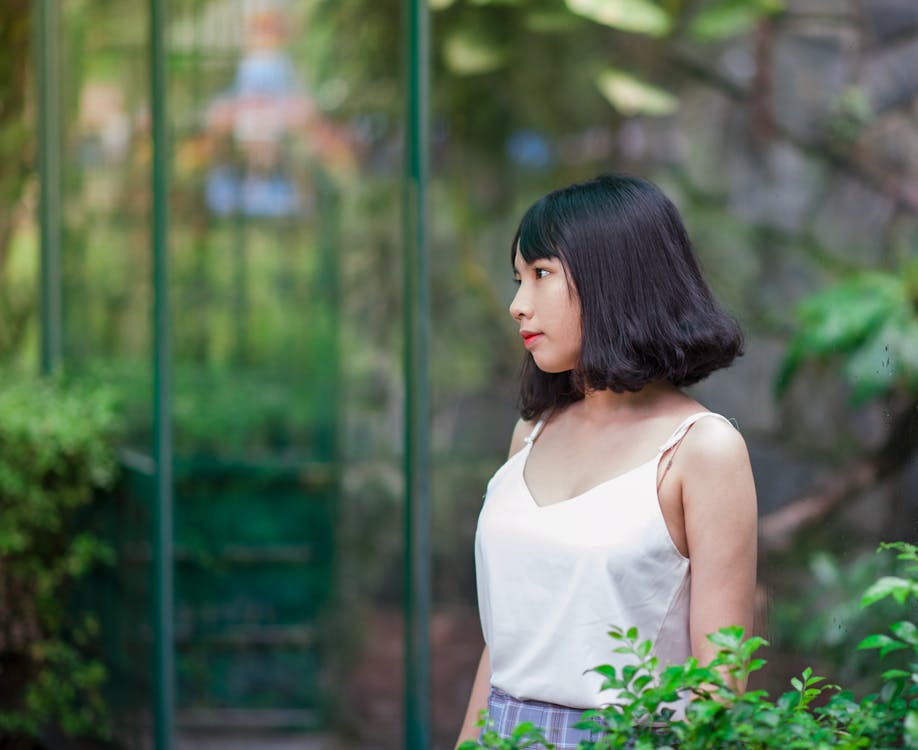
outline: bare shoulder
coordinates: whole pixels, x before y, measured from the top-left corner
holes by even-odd
[[[744,469],[749,468],[749,457],[746,443],[740,431],[731,424],[719,418],[709,417],[697,421],[685,436],[681,449],[683,466],[689,466],[701,473],[713,470],[722,470],[727,468]]]
[[[536,422],[532,420],[525,420],[521,418],[517,422],[513,431],[509,452],[510,457],[522,449],[525,443],[525,439],[535,427]]]
[[[754,530],[757,502],[753,475],[746,443],[739,431],[723,419],[706,418],[696,422],[686,436],[673,464],[681,479],[683,505],[690,526],[689,514],[704,517],[707,528],[720,523],[733,524],[741,523]]]

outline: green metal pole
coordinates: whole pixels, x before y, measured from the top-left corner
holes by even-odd
[[[59,47],[60,13],[58,0],[34,0],[33,9],[34,33],[38,91],[38,151],[40,186],[38,213],[40,232],[40,307],[41,339],[40,366],[42,374],[49,374],[60,365],[62,353],[61,276],[60,263],[61,211],[60,69]]]
[[[168,199],[169,161],[165,30],[166,0],[150,0],[150,49],[152,136],[152,217],[154,352],[154,437],[155,489],[153,562],[154,568],[154,741],[156,750],[168,750],[173,746],[175,697],[174,650],[173,509],[171,398],[171,325],[169,303],[168,243]]]
[[[403,183],[404,239],[404,301],[405,447],[405,737],[407,750],[427,750],[430,746],[430,649],[429,628],[431,591],[429,538],[430,534],[430,459],[428,346],[430,317],[427,220],[429,75],[429,16],[427,0],[405,0],[406,50],[405,170]]]
[[[338,428],[342,421],[338,386],[341,380],[339,331],[340,323],[340,281],[338,255],[340,250],[340,213],[339,200],[335,184],[318,164],[313,166],[317,197],[317,236],[320,255],[320,268],[318,290],[327,320],[329,342],[319,381],[328,396],[324,401],[322,412],[323,431],[326,424],[330,429],[330,455],[337,478],[339,471],[339,460],[342,453],[339,443],[340,437]]]

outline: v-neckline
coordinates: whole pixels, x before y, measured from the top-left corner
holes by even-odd
[[[568,504],[582,499],[599,489],[636,473],[652,464],[658,464],[662,451],[658,450],[654,456],[643,462],[625,471],[598,483],[579,493],[565,499],[542,505],[536,499],[529,486],[525,474],[534,441],[528,443],[525,447],[520,474],[521,483],[530,502],[536,509],[542,510]]]

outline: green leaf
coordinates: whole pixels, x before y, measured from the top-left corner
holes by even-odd
[[[903,366],[898,355],[899,339],[898,334],[899,328],[894,318],[884,322],[878,330],[867,338],[861,347],[851,353],[846,363],[844,372],[847,379],[852,386],[852,402],[857,405],[886,392],[897,382],[904,379]],[[905,344],[906,349],[911,345]]]
[[[857,650],[879,649],[881,657],[893,651],[903,649],[907,647],[904,643],[882,634],[873,634],[863,639],[857,646]]]
[[[742,627],[737,626],[729,626],[718,629],[720,630],[707,636],[709,641],[722,649],[735,649],[740,646],[744,632]]]
[[[861,598],[860,606],[863,608],[891,595],[898,603],[903,604],[911,593],[915,593],[915,584],[904,578],[893,576],[883,576],[871,585]]]
[[[634,690],[639,693],[643,691],[645,687],[652,682],[653,678],[649,675],[643,675],[638,677],[634,680],[633,687]]]
[[[912,710],[906,716],[904,723],[906,747],[911,748],[918,748],[918,711]]]
[[[812,344],[827,353],[837,348],[849,349],[860,344],[869,333],[878,328],[879,323],[891,317],[904,304],[904,288],[901,280],[891,274],[872,272],[857,275],[832,287],[802,303],[799,309],[799,318],[809,327]]]
[[[802,301],[795,311],[800,325],[789,345],[787,354],[776,379],[776,387],[779,394],[784,391],[804,361],[836,355],[853,356],[891,321],[912,319],[904,282],[895,273],[867,272],[854,275]],[[883,361],[878,354],[860,353],[867,361],[857,362],[848,369],[848,379],[866,377],[876,369],[876,363]],[[871,377],[863,388],[869,390],[876,387]],[[906,355],[911,362],[911,348],[905,346]]]
[[[568,8],[575,13],[601,24],[620,30],[644,34],[656,37],[666,36],[672,28],[672,20],[664,10],[649,0],[565,0]]]
[[[678,99],[667,91],[639,79],[629,73],[613,68],[604,68],[596,77],[595,81],[600,92],[607,101],[620,112],[627,116],[645,115],[654,116],[663,116],[673,114],[678,109]]]
[[[799,703],[799,696],[798,692],[792,691],[787,691],[780,696],[776,703],[779,708],[785,711],[790,710]]]
[[[918,645],[918,627],[913,623],[909,621],[900,621],[891,625],[890,629],[897,638],[911,645]]]
[[[766,660],[762,659],[754,659],[749,662],[747,669],[750,673],[761,669],[766,665]]]
[[[784,9],[784,4],[778,0],[721,0],[705,7],[695,15],[689,27],[690,33],[701,41],[718,41],[749,32],[758,20],[764,16],[776,13]]]
[[[596,667],[592,670],[605,678],[612,679],[617,679],[617,675],[616,668],[612,666],[608,665],[603,665]]]
[[[537,33],[562,33],[571,31],[585,25],[586,21],[582,16],[573,14],[565,6],[551,6],[547,7],[537,7],[530,10],[524,18],[524,25],[527,30]]]
[[[877,549],[877,553],[890,550],[898,552],[897,559],[907,561],[918,562],[918,546],[907,542],[897,541],[895,542],[882,542]]]
[[[483,28],[469,26],[455,29],[448,33],[442,42],[442,51],[447,67],[455,73],[462,75],[476,75],[492,72],[500,68],[507,61],[507,50],[495,40],[490,38]]]
[[[723,712],[725,705],[713,700],[699,700],[692,701],[687,709],[687,714],[693,721],[706,722],[712,719]]]

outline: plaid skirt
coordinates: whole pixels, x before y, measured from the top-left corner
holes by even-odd
[[[599,736],[593,731],[575,728],[576,724],[582,721],[582,714],[585,709],[578,709],[545,702],[530,700],[519,700],[499,689],[492,686],[488,701],[488,713],[486,729],[496,732],[501,737],[509,737],[515,727],[524,722],[530,722],[541,730],[546,740],[554,746],[555,750],[575,750],[581,740],[596,740]],[[537,750],[543,750],[544,746],[539,745]]]

